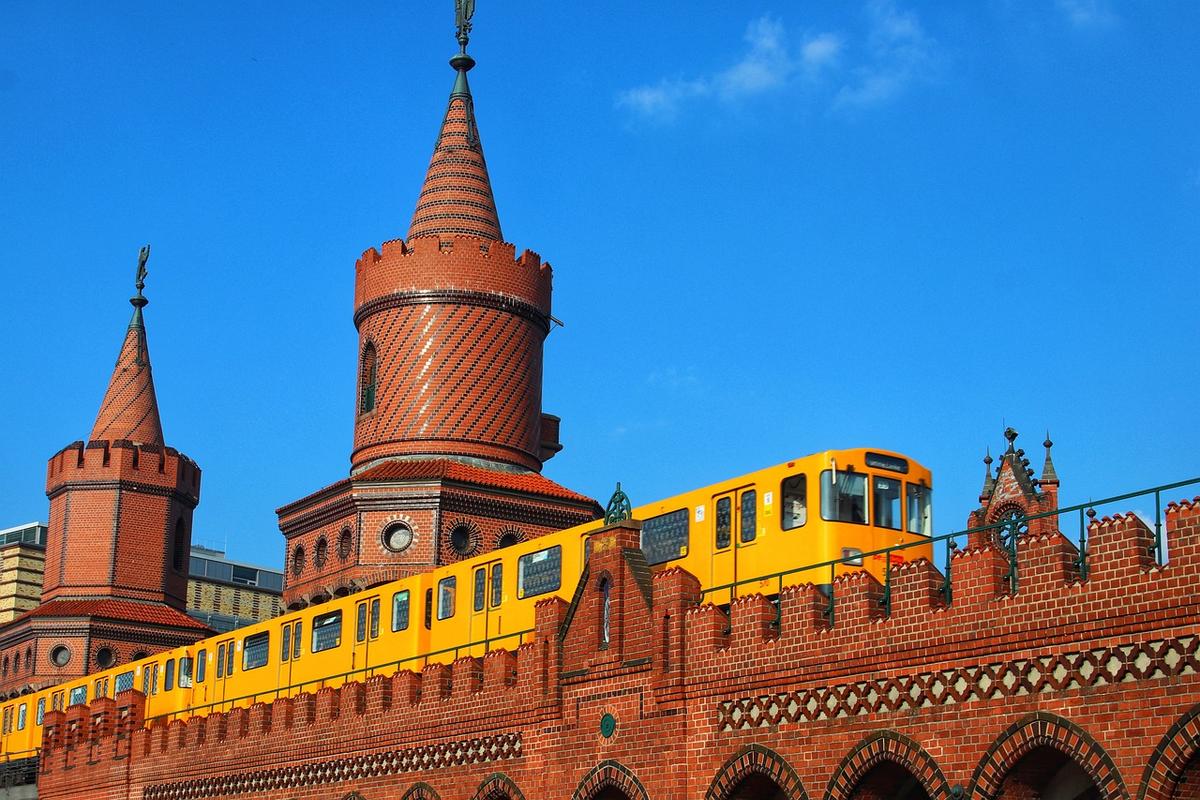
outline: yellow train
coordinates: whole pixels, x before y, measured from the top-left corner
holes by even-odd
[[[595,521],[269,620],[8,701],[0,705],[0,748],[15,758],[40,746],[44,713],[135,688],[147,695],[146,718],[195,716],[391,672],[517,646],[532,632],[535,603],[552,595],[570,600],[586,556],[589,536],[604,524]],[[781,586],[829,582],[833,574],[865,568],[882,580],[888,559],[862,555],[897,544],[917,543],[890,558],[890,563],[932,556],[931,545],[919,543],[932,535],[932,479],[929,470],[900,454],[882,450],[852,449],[822,452],[633,509],[634,518],[642,521],[642,550],[653,569],[679,565],[699,579],[709,601],[721,605],[748,593],[776,594]]]

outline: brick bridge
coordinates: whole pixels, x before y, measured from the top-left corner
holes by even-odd
[[[945,604],[941,573],[924,560],[897,569],[886,615],[880,585],[867,575],[847,576],[836,581],[837,614],[832,626],[824,614],[828,598],[810,585],[783,591],[778,608],[759,596],[738,599],[727,613],[702,601],[697,580],[677,568],[651,575],[638,547],[637,522],[614,524],[596,539],[590,565],[571,604],[552,599],[539,604],[534,639],[517,650],[384,676],[197,720],[143,725],[143,700],[136,692],[46,715],[47,731],[39,778],[40,797],[164,800],[247,798],[362,800],[679,800],[905,798],[1200,798],[1200,501],[1169,505],[1164,518],[1170,561],[1160,567],[1152,557],[1153,534],[1132,513],[1091,522],[1087,580],[1079,579],[1074,546],[1058,532],[1032,532],[1019,539],[1020,586],[1011,593],[1006,553],[980,540],[952,556],[952,604]],[[603,641],[599,585],[609,580],[611,636]]]

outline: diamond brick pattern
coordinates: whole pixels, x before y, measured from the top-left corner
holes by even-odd
[[[1047,694],[1098,686],[1195,674],[1200,671],[1200,660],[1197,655],[1200,637],[1184,637],[1100,648],[1068,654],[1053,655],[908,675],[895,676],[828,687],[817,687],[779,694],[728,700],[718,704],[718,729],[728,731],[896,712],[1029,695]]]
[[[188,800],[283,790],[413,772],[484,763],[517,757],[521,755],[522,742],[519,732],[369,754],[315,763],[310,763],[246,773],[147,786],[143,793],[143,800]]]
[[[127,330],[116,364],[90,436],[91,440],[127,440],[138,443],[163,445],[163,434],[153,381],[144,325],[139,323],[140,314]]]

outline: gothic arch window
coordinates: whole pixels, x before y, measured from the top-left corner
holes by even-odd
[[[610,645],[611,633],[611,599],[612,581],[606,573],[599,578],[598,587],[600,598],[600,623],[599,627],[600,639],[599,643],[601,648],[606,648]]]
[[[178,573],[184,573],[187,567],[187,563],[186,530],[182,517],[176,523],[173,540],[173,569]]]
[[[368,342],[363,351],[360,368],[360,413],[364,414],[373,410],[376,404],[376,397],[378,370],[378,360],[377,351],[373,342]]]

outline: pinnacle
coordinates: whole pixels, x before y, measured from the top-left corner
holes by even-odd
[[[475,63],[469,56],[459,55],[450,62],[457,72],[448,107],[410,226],[408,238],[444,235],[467,235],[502,242],[502,233],[474,114],[473,101],[467,80],[467,72]]]
[[[139,443],[161,445],[164,441],[149,357],[141,306],[135,303],[135,312],[127,331],[107,390],[90,436],[92,440],[115,440],[124,439]]]

